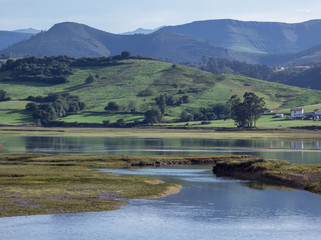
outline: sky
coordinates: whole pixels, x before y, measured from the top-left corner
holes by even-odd
[[[41,30],[49,30],[54,24],[64,22],[75,22],[85,24],[98,29],[114,33],[121,33],[134,30],[141,27],[148,29],[152,29],[166,25],[178,25],[200,20],[221,19],[232,19],[248,21],[272,21],[292,23],[301,22],[313,19],[321,19],[321,0],[206,0],[96,0],[0,0],[1,11],[0,18],[0,30],[12,30],[29,28],[33,28]]]

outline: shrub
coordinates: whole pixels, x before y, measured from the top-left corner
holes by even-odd
[[[141,91],[137,94],[138,97],[142,97],[153,96],[154,94],[153,90],[149,88],[147,88]]]
[[[11,98],[6,91],[2,90],[0,90],[0,101],[10,101],[11,99]]]

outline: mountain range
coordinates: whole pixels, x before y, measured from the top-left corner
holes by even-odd
[[[0,49],[4,49],[9,47],[9,46],[13,44],[30,38],[33,34],[31,33],[25,33],[10,31],[0,31]]]
[[[226,48],[242,52],[258,53],[273,54],[298,52],[314,46],[321,43],[321,36],[320,32],[321,28],[321,20],[313,20],[301,23],[292,24],[275,22],[255,22],[251,21],[247,22],[228,19],[221,20],[211,20],[194,22],[182,25],[164,27],[158,31],[165,32],[169,32],[191,36],[205,40],[217,46]]]
[[[17,57],[26,55],[37,56],[67,55],[74,57],[88,57],[107,56],[119,54],[126,49],[135,55],[142,55],[175,62],[199,62],[203,56],[243,61],[256,64],[279,65],[294,63],[321,62],[321,20],[313,20],[301,23],[292,24],[272,22],[247,22],[227,19],[219,20],[200,21],[177,26],[167,26],[149,34],[137,34],[125,35],[108,33],[82,24],[67,22],[57,24],[47,31],[43,31],[31,37],[24,36],[20,41],[1,51],[0,54],[9,55]],[[4,33],[0,32],[0,39],[2,39]]]
[[[12,55],[17,57],[27,55],[34,56],[45,55],[43,56],[65,55],[73,57],[92,57],[116,55],[125,50],[129,51],[134,55],[142,55],[157,58],[169,59],[176,62],[191,61],[199,61],[202,56],[207,55],[216,56],[222,58],[230,58],[232,55],[235,60],[239,57],[243,60],[242,54],[224,48],[215,46],[201,39],[185,35],[166,32],[157,32],[146,35],[141,34],[129,35],[121,35],[109,33],[86,26],[82,24],[66,22],[54,25],[51,29],[40,33],[25,41],[17,43],[6,49],[1,51],[1,54]]]

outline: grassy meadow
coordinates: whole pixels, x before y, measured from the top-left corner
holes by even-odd
[[[302,127],[315,126],[320,127],[321,125],[321,121],[303,120],[292,120],[287,118],[287,116],[286,116],[282,118],[274,118],[274,115],[269,114],[267,115],[262,115],[257,122],[257,128],[262,129],[276,129],[281,128]],[[205,128],[213,127],[218,128],[231,128],[235,127],[234,121],[230,119],[226,120],[217,120],[209,121],[208,124],[202,124],[202,121],[197,121],[186,123],[173,123],[167,125],[169,125],[185,127],[196,128],[200,127]]]
[[[268,108],[277,108],[278,112],[289,113],[290,107],[300,107],[311,106],[307,111],[314,110],[314,108],[321,108],[321,91],[306,89],[273,83],[234,75],[218,75],[179,65],[174,66],[170,63],[148,60],[131,60],[121,60],[118,65],[97,67],[84,67],[75,69],[74,74],[70,75],[67,83],[53,85],[44,83],[26,82],[7,82],[2,80],[9,73],[5,72],[0,74],[0,89],[4,90],[10,94],[12,101],[8,102],[0,102],[0,124],[17,125],[32,122],[31,116],[23,110],[27,102],[23,100],[29,96],[44,96],[50,93],[59,92],[67,92],[79,96],[81,101],[86,103],[87,108],[83,113],[71,115],[59,120],[69,122],[79,122],[102,123],[103,119],[114,123],[117,119],[124,118],[128,123],[137,120],[142,120],[144,114],[110,114],[105,112],[104,108],[110,101],[114,101],[122,108],[121,112],[129,112],[133,109],[137,112],[144,112],[156,106],[154,99],[162,93],[178,98],[185,95],[189,96],[189,103],[178,106],[168,106],[164,119],[167,121],[179,118],[182,111],[194,108],[210,107],[218,103],[224,103],[233,95],[241,96],[247,91],[255,92],[259,97],[263,97]],[[282,127],[288,124],[277,122],[266,124],[266,127]],[[147,89],[151,91],[151,96],[137,97],[140,92]],[[214,125],[235,126],[229,122],[214,121]],[[86,84],[85,80],[91,75],[96,77],[93,83]],[[295,123],[305,126],[304,122],[293,122],[289,125]]]
[[[7,125],[21,125],[31,123],[34,121],[30,113],[26,111],[24,111],[26,104],[30,102],[26,101],[7,101],[5,102],[0,102],[0,124]]]

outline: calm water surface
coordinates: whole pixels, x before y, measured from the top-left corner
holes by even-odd
[[[164,180],[181,184],[183,188],[181,193],[157,200],[132,200],[131,204],[117,211],[107,212],[19,217],[7,218],[0,218],[0,233],[1,239],[30,240],[38,239],[47,240],[68,240],[73,239],[82,240],[93,239],[97,240],[114,239],[182,239],[186,240],[205,239],[232,240],[236,239],[271,240],[285,239],[300,240],[320,239],[321,209],[321,196],[303,191],[285,191],[269,189],[261,190],[251,188],[249,182],[214,177],[209,169],[200,168],[196,169],[178,168],[156,169],[100,170],[120,174],[138,174],[155,176]]]
[[[304,191],[292,190],[278,190],[270,188],[265,189],[259,185],[244,181],[222,178],[218,178],[212,174],[210,167],[196,167],[190,168],[186,167],[132,169],[126,170],[98,170],[120,174],[132,174],[153,176],[165,181],[177,183],[184,187],[179,194],[172,195],[165,198],[152,200],[131,200],[131,204],[116,211],[58,215],[48,215],[6,218],[0,218],[0,239],[29,240],[39,239],[44,240],[67,240],[144,239],[182,239],[186,240],[205,239],[230,240],[234,239],[273,240],[286,239],[297,240],[312,240],[320,239],[321,213],[321,196]],[[232,140],[176,139],[111,138],[40,137],[6,137],[0,136],[1,147],[0,152],[8,152],[12,153],[23,152],[70,153],[116,154],[127,155],[161,155],[180,154],[213,155],[230,153],[235,154],[250,154],[268,158],[283,159],[300,163],[321,163],[321,141],[295,141]]]
[[[0,152],[16,153],[19,152],[34,152],[57,153],[83,153],[119,155],[177,155],[182,154],[205,155],[238,154],[246,154],[255,155],[264,158],[282,159],[297,163],[321,163],[321,141],[292,141],[270,140],[246,140],[188,139],[182,138],[166,139],[144,138],[129,138],[125,137],[121,138],[81,137],[20,137],[12,136],[8,137],[0,136],[0,142],[2,145]]]

